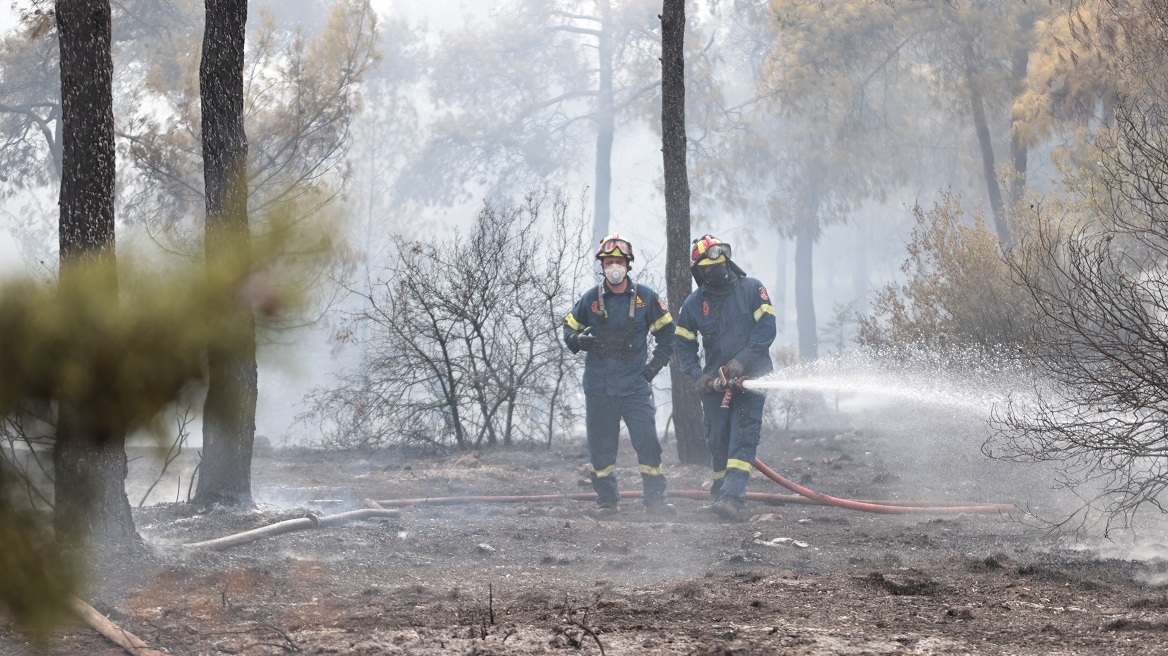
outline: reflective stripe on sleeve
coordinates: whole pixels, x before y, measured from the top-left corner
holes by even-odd
[[[565,318],[565,322],[567,323],[568,327],[574,330],[579,331],[585,326],[578,321],[577,321],[573,314],[569,313]]]
[[[670,313],[666,312],[664,315],[651,325],[649,330],[654,333],[656,332],[666,325],[672,322],[672,318]]]
[[[761,304],[754,312],[754,318],[756,322],[761,318],[763,314],[769,314],[775,317],[776,313],[773,306],[769,304]]]
[[[696,337],[694,333],[683,327],[678,324],[675,328],[675,335],[684,339],[691,341],[696,341]]]

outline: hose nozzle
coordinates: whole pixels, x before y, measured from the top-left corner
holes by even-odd
[[[729,408],[730,402],[732,397],[735,392],[744,393],[746,390],[741,383],[750,377],[744,375],[734,378],[728,378],[723,367],[719,367],[718,376],[713,383],[715,391],[725,391],[720,408]]]

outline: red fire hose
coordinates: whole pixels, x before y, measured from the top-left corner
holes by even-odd
[[[598,498],[595,492],[583,493],[531,495],[509,495],[459,496],[380,500],[375,501],[385,507],[400,507],[420,505],[453,505],[473,503],[517,503],[566,500],[575,500],[590,501]],[[747,500],[775,505],[790,504],[821,505],[820,502],[797,495],[766,493],[747,493]],[[710,492],[701,490],[670,490],[667,495],[671,498],[683,498],[699,500],[710,500]],[[622,491],[619,495],[623,498],[642,498],[642,491]]]
[[[753,465],[768,478],[791,491],[825,505],[832,505],[866,512],[896,514],[920,513],[925,514],[950,513],[978,513],[1009,512],[1014,508],[1009,504],[919,505],[923,502],[907,502],[903,505],[890,502],[874,502],[843,499],[816,492],[787,479],[756,458]]]
[[[847,500],[819,493],[797,484],[784,477],[756,458],[754,464],[767,478],[798,494],[792,495],[751,492],[746,493],[746,500],[771,505],[829,505],[867,512],[891,514],[973,514],[1009,512],[1014,507],[1009,504],[975,504],[947,502]],[[592,492],[567,494],[456,496],[377,500],[382,507],[400,507],[420,505],[453,505],[473,503],[516,503],[567,500],[595,500],[598,496]],[[668,493],[671,498],[684,498],[700,500],[710,500],[709,492],[701,490],[672,490]],[[640,498],[643,494],[638,491],[624,491],[620,493],[622,498]]]

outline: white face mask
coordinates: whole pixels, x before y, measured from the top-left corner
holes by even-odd
[[[604,270],[605,277],[609,283],[615,286],[620,284],[625,280],[627,268],[621,264],[613,263],[607,266]]]

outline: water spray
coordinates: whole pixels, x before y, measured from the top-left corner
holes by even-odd
[[[866,512],[892,514],[976,513],[1009,512],[1014,508],[1011,504],[977,504],[940,505],[927,502],[913,502],[907,505],[885,502],[876,502],[845,499],[823,494],[800,485],[781,475],[756,457],[753,465],[769,479],[798,495],[800,499],[808,499],[819,504],[830,505]],[[745,375],[730,379],[723,368],[719,368],[719,374],[713,383],[714,389],[724,393],[721,408],[729,408],[733,395],[737,393],[763,393],[768,389],[800,389],[808,386],[795,381],[755,379]]]

